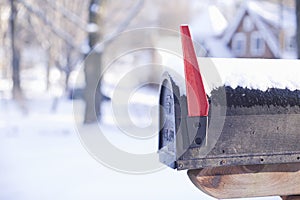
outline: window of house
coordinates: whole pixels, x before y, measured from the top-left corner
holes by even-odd
[[[235,55],[237,56],[241,56],[245,55],[246,51],[246,35],[243,33],[236,33],[233,38],[232,43],[232,49]]]
[[[296,42],[296,38],[295,34],[294,36],[287,35],[285,39],[285,47],[286,51],[293,52],[296,50],[297,40]]]
[[[243,21],[243,30],[247,32],[249,32],[253,30],[254,26],[254,25],[250,17],[248,16],[246,16]]]
[[[262,56],[265,52],[265,43],[264,39],[260,33],[261,32],[256,31],[251,34],[251,54],[254,56]]]

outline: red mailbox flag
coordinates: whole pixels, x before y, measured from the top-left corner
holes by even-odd
[[[209,107],[209,103],[206,94],[197,59],[195,52],[188,25],[181,25],[180,29],[181,33],[182,46],[184,59],[185,74],[186,82],[186,86],[188,113],[189,117],[202,116],[208,116]]]

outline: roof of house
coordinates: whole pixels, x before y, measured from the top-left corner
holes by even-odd
[[[201,9],[193,19],[190,24],[191,32],[193,35],[194,40],[198,42],[201,46],[205,48],[209,56],[215,56],[222,55],[222,57],[233,57],[228,47],[222,43],[220,39],[228,27],[228,22],[221,11],[214,5],[208,4],[206,7]],[[223,45],[218,44],[221,42]]]
[[[228,26],[228,23],[226,19],[220,10],[214,5],[207,5],[207,8],[205,8],[198,12],[198,13],[193,19],[190,24],[190,27],[192,31],[192,33],[196,33],[195,37],[202,41],[210,37],[217,37],[222,35]]]
[[[255,0],[251,0],[249,1],[245,1],[242,6],[238,13],[236,18],[226,31],[223,37],[224,43],[227,44],[229,43],[240,24],[245,15],[248,14],[260,32],[262,36],[266,42],[274,56],[278,58],[283,57],[283,54],[280,49],[278,40],[267,24],[268,23],[276,28],[281,28],[279,27],[285,28],[289,27],[294,28],[296,27],[295,22],[296,24],[295,17],[295,12],[292,12],[292,8],[282,8],[282,17],[280,17],[279,12],[280,10],[277,5],[269,2],[263,2]],[[277,13],[275,11],[277,7]]]
[[[232,24],[227,30],[223,38],[224,42],[227,44],[229,43],[239,26],[242,20],[246,14],[248,14],[252,20],[253,22],[260,31],[261,32],[263,37],[270,48],[272,52],[275,57],[279,56],[279,44],[275,41],[277,41],[270,30],[267,28],[265,24],[257,14],[251,7],[252,2],[246,1],[242,6],[237,15],[236,19]]]
[[[284,28],[295,27],[296,25],[296,19],[295,10],[296,9],[285,6],[279,4],[275,4],[270,2],[262,1],[249,1],[248,6],[251,10],[255,11],[257,15],[258,15],[264,20],[268,23],[277,28]]]
[[[284,6],[279,6],[278,4],[256,0],[248,0],[243,2],[234,19],[228,24],[224,16],[216,6],[208,5],[207,9],[203,9],[199,14],[190,24],[194,36],[193,38],[204,46],[207,51],[209,56],[216,57],[234,57],[228,45],[233,37],[246,14],[250,17],[267,44],[275,58],[295,58],[296,54],[295,52],[288,52],[280,48],[280,43],[275,30],[280,28],[284,29],[286,34],[293,36],[296,30],[296,21],[295,10],[296,9]]]

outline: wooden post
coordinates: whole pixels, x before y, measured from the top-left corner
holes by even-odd
[[[282,199],[283,200],[300,200],[300,196],[285,196],[281,197]]]
[[[207,168],[205,169],[189,170],[188,175],[195,186],[207,194],[214,197],[222,199],[233,198],[265,197],[266,196],[283,196],[283,199],[288,200],[298,200],[300,196],[288,196],[293,195],[300,194],[300,164],[286,164],[264,165],[245,166],[223,167]]]

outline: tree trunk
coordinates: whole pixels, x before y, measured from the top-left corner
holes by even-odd
[[[85,111],[85,116],[84,123],[91,123],[95,122],[100,118],[101,112],[101,103],[102,97],[101,90],[101,82],[100,78],[102,70],[101,69],[102,52],[92,52],[91,54],[86,56],[85,65],[85,76],[86,80],[85,97],[86,106]],[[89,15],[89,37],[88,35],[90,49],[92,50],[96,45],[103,37],[103,33],[101,29],[102,21],[103,9],[106,0],[90,0]],[[115,31],[113,31],[109,37],[105,38],[105,41],[103,41],[103,48],[111,42],[121,32],[128,26],[130,22],[136,15],[140,10],[144,4],[144,0],[139,0],[132,8],[128,13],[124,20],[120,24]],[[103,52],[103,49],[99,50]],[[102,9],[99,9],[100,6]]]
[[[295,0],[296,4],[296,10],[297,26],[297,32],[296,36],[297,42],[297,51],[298,49],[297,53],[298,51],[297,56],[297,58],[300,59],[300,1],[296,0]]]
[[[11,38],[11,49],[12,57],[11,55],[12,70],[13,90],[13,98],[16,99],[20,99],[22,96],[20,80],[20,54],[19,50],[16,45],[15,41],[16,37],[15,35],[16,31],[16,23],[17,11],[16,9],[14,0],[10,0],[11,12],[10,20]]]
[[[101,101],[102,97],[100,89],[101,85],[99,78],[101,73],[101,61],[102,53],[91,51],[92,53],[86,56],[85,63],[85,70],[86,87],[84,92],[84,96],[86,105],[85,108],[85,112],[84,123],[92,123],[97,122],[98,118],[100,118],[101,112]],[[91,50],[95,47],[102,37],[100,27],[101,15],[97,8],[103,5],[103,0],[91,0],[89,8],[89,26],[93,26],[97,28],[94,30],[90,30],[88,37],[89,46]]]
[[[93,52],[86,58],[85,62],[85,66],[86,86],[84,93],[85,101],[86,105],[85,110],[85,114],[84,123],[92,123],[97,122],[98,116],[99,118],[101,114],[100,110],[101,102],[101,97],[100,86],[101,86],[99,78],[101,71],[101,53]]]
[[[66,58],[67,62],[65,67],[65,71],[64,69],[66,75],[65,84],[65,92],[69,92],[69,80],[72,70],[73,67],[72,66],[73,63],[70,61],[72,60],[71,57],[72,47],[68,45],[66,55],[67,57]]]
[[[49,91],[50,87],[50,72],[51,62],[50,64],[51,56],[51,51],[49,46],[46,50],[47,54],[46,67],[46,90]]]

